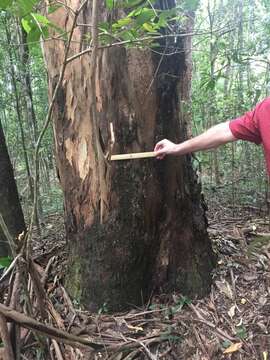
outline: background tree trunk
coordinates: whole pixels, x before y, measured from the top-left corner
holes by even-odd
[[[91,310],[98,310],[105,302],[110,310],[122,309],[129,304],[142,304],[155,290],[166,291],[178,290],[189,295],[204,295],[210,287],[210,273],[214,264],[214,258],[206,230],[206,221],[201,200],[200,186],[192,169],[190,157],[174,158],[158,161],[152,159],[116,162],[106,165],[106,174],[103,180],[106,184],[105,195],[99,176],[93,124],[90,113],[90,94],[89,56],[86,55],[69,63],[54,113],[54,129],[58,170],[65,200],[65,221],[70,254],[67,282],[70,292]],[[166,137],[178,143],[186,137],[186,118],[180,116],[184,111],[180,107],[181,99],[187,99],[190,89],[189,75],[191,62],[185,56],[188,42],[165,40],[160,47],[174,54],[162,57],[148,50],[113,48],[99,50],[96,75],[96,100],[100,141],[104,152],[122,153],[152,150],[156,141]],[[48,67],[50,95],[55,87],[64,50],[63,42],[51,41],[45,43],[45,55]],[[62,9],[58,9],[52,16],[55,23],[68,29],[73,19]],[[85,32],[77,30],[72,49],[73,54],[84,48]],[[91,1],[81,15],[80,23],[91,23]],[[104,199],[104,223],[100,223],[100,198]],[[113,126],[115,142],[111,148],[110,122]],[[106,19],[106,12],[101,1],[99,7],[102,19]],[[69,5],[76,7],[80,1],[69,1]]]
[[[24,219],[21,207],[19,200],[17,189],[15,181],[12,167],[8,153],[1,123],[0,121],[0,211],[11,235],[15,238],[22,232],[25,230],[25,226]],[[11,252],[5,236],[0,227],[0,258],[11,254]]]

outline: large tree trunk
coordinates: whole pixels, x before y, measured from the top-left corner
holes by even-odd
[[[0,214],[2,215],[10,234],[15,238],[16,237],[25,230],[25,226],[24,219],[19,199],[13,171],[8,153],[1,122],[0,123]],[[11,250],[4,234],[0,226],[0,257],[4,257],[11,254]]]
[[[121,309],[130,304],[142,304],[155,290],[168,291],[178,290],[185,294],[202,296],[210,288],[210,272],[213,268],[214,258],[206,230],[206,222],[201,201],[200,187],[192,169],[190,157],[171,158],[161,161],[151,159],[106,163],[105,176],[99,177],[100,168],[95,144],[93,120],[91,114],[89,55],[85,55],[68,65],[54,113],[54,126],[58,169],[65,200],[65,221],[70,254],[67,282],[68,287],[73,296],[80,298],[81,303],[94,311],[107,302],[109,309]],[[176,44],[165,41],[166,51],[174,52],[176,46],[183,50],[162,58],[149,50],[127,49],[116,47],[99,51],[96,75],[96,101],[100,141],[105,155],[111,149],[110,123],[113,124],[115,142],[112,147],[112,153],[122,153],[148,151],[152,149],[156,141],[165,137],[177,142],[186,138],[186,118],[181,117],[180,100],[187,100],[191,83],[186,81],[190,73],[190,62],[185,59],[186,43],[180,41]],[[57,80],[64,50],[62,42],[50,41],[45,44],[45,53],[49,75],[49,87],[51,95]],[[53,21],[60,26],[70,28],[71,20],[62,8],[53,14]],[[77,29],[72,53],[80,51],[84,46],[83,39],[85,34]],[[91,1],[80,18],[80,23],[91,23]],[[67,2],[74,7],[78,6],[79,0]],[[104,8],[99,4],[103,20],[106,16]]]

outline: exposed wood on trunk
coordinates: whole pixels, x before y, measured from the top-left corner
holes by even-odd
[[[105,215],[105,208],[109,209],[108,208],[108,195],[109,191],[108,187],[106,183],[106,170],[109,171],[103,151],[101,147],[100,140],[100,130],[98,120],[97,110],[98,104],[98,98],[97,89],[98,85],[96,81],[97,64],[98,56],[98,44],[99,46],[98,35],[99,9],[98,5],[97,0],[93,0],[92,11],[92,50],[90,60],[90,65],[89,74],[91,83],[90,84],[90,105],[92,118],[93,128],[93,138],[97,157],[98,167],[99,188],[100,206],[100,221],[102,225]]]

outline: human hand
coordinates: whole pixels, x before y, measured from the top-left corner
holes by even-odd
[[[156,154],[156,158],[158,159],[162,159],[167,155],[173,154],[176,152],[177,146],[176,144],[166,139],[163,139],[155,145],[154,151]]]

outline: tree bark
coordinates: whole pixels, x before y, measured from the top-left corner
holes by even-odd
[[[6,224],[10,234],[15,238],[16,237],[25,230],[25,226],[24,219],[21,207],[19,200],[17,189],[15,181],[12,167],[8,153],[4,136],[1,123],[0,121],[0,211]],[[4,257],[11,254],[11,250],[2,229],[0,229],[0,257]]]
[[[191,157],[174,158],[158,161],[152,159],[105,163],[105,174],[103,178],[106,189],[101,184],[93,118],[91,114],[89,94],[93,93],[89,87],[91,83],[89,55],[84,55],[68,65],[54,112],[54,130],[58,171],[65,198],[65,221],[70,254],[68,272],[66,280],[70,293],[89,309],[96,310],[106,303],[109,310],[120,310],[131,304],[140,304],[148,299],[153,291],[180,291],[191,296],[206,294],[211,283],[210,272],[214,265],[214,257],[206,230],[206,222],[199,185],[191,165]],[[99,50],[95,75],[97,119],[100,143],[104,155],[111,151],[115,154],[152,150],[156,141],[164,137],[179,142],[186,137],[187,126],[180,100],[187,99],[190,89],[188,78],[190,62],[185,55],[187,42],[166,39],[160,45],[173,55],[162,57],[148,50],[128,49],[117,47]],[[57,41],[45,42],[45,56],[48,68],[50,97],[56,84],[64,51],[64,43]],[[58,9],[51,17],[58,26],[68,29],[73,18],[63,9]],[[71,55],[84,49],[85,43],[85,28],[76,29]],[[91,1],[84,9],[79,22],[91,24]],[[105,20],[107,16],[103,3],[99,2],[100,20]],[[103,202],[103,224],[100,223],[101,198]],[[69,6],[78,7],[79,1],[70,1]],[[116,143],[111,142],[111,123]],[[162,6],[169,2],[160,1]],[[170,1],[171,7],[175,1]]]

